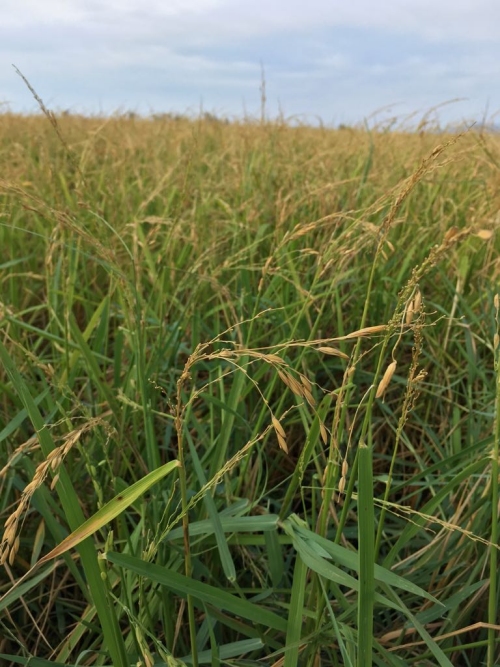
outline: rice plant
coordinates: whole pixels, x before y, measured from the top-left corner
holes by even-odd
[[[0,515],[4,530],[0,550],[0,663],[7,665],[215,665],[249,666],[494,665],[500,661],[498,603],[499,295],[498,227],[500,139],[495,134],[298,127],[281,122],[220,122],[215,119],[53,116],[0,115]]]

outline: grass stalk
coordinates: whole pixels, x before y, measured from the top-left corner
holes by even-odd
[[[497,649],[496,632],[493,628],[498,622],[499,595],[498,586],[498,557],[499,529],[499,478],[500,434],[500,319],[500,297],[497,292],[494,299],[496,328],[494,338],[494,353],[495,357],[494,366],[496,374],[495,417],[494,426],[494,438],[491,459],[491,523],[489,575],[488,620],[489,625],[488,634],[487,667],[493,667],[497,662]]]
[[[184,573],[187,578],[191,578],[193,569],[192,563],[190,537],[189,531],[188,498],[185,449],[184,444],[184,418],[186,414],[186,410],[182,403],[182,392],[184,383],[189,376],[189,372],[186,368],[184,372],[180,377],[177,383],[177,400],[175,418],[175,427],[177,435],[177,441],[178,459],[180,464],[179,471],[179,482],[180,488],[184,554]],[[189,631],[192,663],[193,667],[198,667],[198,653],[196,639],[196,621],[195,616],[194,603],[192,595],[188,593],[187,600]]]
[[[374,571],[374,522],[375,518],[373,493],[372,446],[360,440],[358,459],[359,463],[358,474],[359,485],[358,494],[358,536],[360,567],[359,574],[358,623],[358,667],[371,667],[373,663],[373,619],[375,586]]]

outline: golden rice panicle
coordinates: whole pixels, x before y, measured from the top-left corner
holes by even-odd
[[[81,435],[100,423],[109,431],[107,424],[99,418],[95,418],[79,428],[69,433],[62,444],[51,451],[45,460],[38,464],[32,480],[25,486],[17,507],[7,519],[4,525],[4,533],[0,545],[0,566],[8,561],[11,565],[19,547],[19,539],[18,535],[22,518],[27,511],[34,493],[43,485],[49,474],[53,473],[53,480],[50,488],[53,490],[59,479],[58,469],[71,449],[80,439]]]
[[[15,559],[15,558],[19,549],[20,542],[20,538],[18,534],[14,540],[14,542],[10,549],[8,557],[9,565],[13,566]]]
[[[348,463],[346,459],[344,459],[342,463],[341,472],[341,477],[339,481],[338,487],[339,493],[343,493],[345,488],[347,475],[349,466],[348,467]]]
[[[317,348],[316,349],[316,350],[324,354],[333,356],[337,356],[347,360],[349,359],[349,355],[346,354],[337,348],[330,346],[321,346]]]
[[[312,408],[316,408],[316,401],[312,393],[312,385],[310,381],[309,381],[307,377],[301,374],[300,379],[302,387],[302,394],[303,396]]]
[[[315,408],[316,406],[316,400],[312,394],[311,392],[305,391],[304,394],[304,396],[308,403],[312,408]]]
[[[406,312],[406,316],[405,320],[407,325],[411,324],[415,316],[418,315],[421,309],[422,301],[422,296],[420,291],[418,287],[414,296],[410,301],[407,308]]]
[[[320,431],[320,435],[324,445],[328,445],[328,433],[323,421],[320,420],[319,427]]]
[[[4,533],[0,545],[0,565],[4,565],[8,560],[11,565],[19,547],[19,541],[17,538],[18,526],[21,519],[23,507],[19,505],[10,516],[6,520],[4,526]]]
[[[283,382],[293,393],[302,398],[304,397],[304,392],[302,384],[295,379],[292,375],[283,370],[277,369],[278,374]]]
[[[373,334],[385,332],[387,325],[376,325],[374,326],[365,327],[355,331],[348,334],[343,338],[348,339],[355,339],[361,337],[369,336]]]
[[[288,453],[288,449],[286,441],[286,434],[279,420],[272,414],[272,422],[278,441],[279,447],[286,453]]]
[[[376,398],[381,398],[384,394],[393,376],[397,366],[397,361],[393,361],[387,368],[382,379],[381,380],[378,386],[376,394]]]
[[[486,241],[491,239],[493,235],[493,231],[491,230],[485,229],[481,229],[477,231],[475,235],[482,240]]]
[[[312,392],[312,385],[308,378],[305,375],[301,374],[300,375],[300,380],[303,386],[307,391]]]
[[[279,376],[282,381],[293,393],[301,398],[305,398],[309,405],[314,408],[316,405],[316,401],[312,393],[312,385],[306,376],[299,374],[300,381],[287,372],[283,369],[276,369]]]
[[[263,357],[261,358],[265,359],[268,363],[280,365],[281,366],[286,364],[285,360],[281,357],[278,355],[270,353],[261,356]]]
[[[455,226],[451,226],[447,231],[443,239],[443,243],[447,243],[451,241],[460,232],[459,228]]]
[[[421,290],[417,288],[413,301],[414,303],[414,309],[415,313],[419,313],[421,309],[422,303],[422,295]]]

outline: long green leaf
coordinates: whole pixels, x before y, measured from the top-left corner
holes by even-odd
[[[387,556],[384,560],[384,566],[388,568],[391,567],[398,553],[421,529],[422,525],[429,521],[426,517],[431,514],[450,493],[464,480],[468,478],[478,470],[485,467],[485,459],[482,459],[467,466],[456,474],[454,478],[435,494],[420,510],[425,517],[421,517],[416,514],[412,522],[407,525],[392,548]]]
[[[425,642],[427,647],[437,660],[440,667],[453,667],[452,664],[437,644],[432,638],[425,628],[420,622],[415,615],[413,615],[398,595],[392,590],[388,589],[387,592],[389,596],[391,596],[404,612],[407,617],[414,626]]]
[[[293,577],[290,602],[290,609],[286,639],[284,667],[294,667],[298,666],[299,656],[300,641],[302,634],[305,590],[306,588],[307,568],[299,553],[296,558]]]
[[[182,597],[192,595],[196,602],[209,604],[220,610],[225,610],[261,625],[285,632],[287,628],[287,622],[278,615],[244,599],[235,596],[225,591],[172,571],[164,567],[144,561],[132,556],[115,552],[107,552],[106,557],[109,561],[121,567],[135,572],[141,576],[165,586]]]
[[[26,595],[30,590],[36,586],[51,574],[58,564],[53,562],[52,564],[25,582],[7,592],[0,600],[0,611],[2,611],[18,599]]]
[[[217,647],[220,660],[228,660],[232,658],[244,655],[247,653],[261,649],[264,645],[261,639],[248,639],[221,645]],[[198,662],[201,664],[210,664],[212,661],[212,652],[209,650],[198,652]],[[180,659],[184,662],[189,662],[189,655]],[[159,667],[157,662],[155,667]]]
[[[0,654],[0,660],[6,660],[5,665],[12,663],[26,666],[27,667],[79,667],[79,665],[67,663],[56,662],[31,656],[26,658],[7,654]]]
[[[213,499],[208,490],[204,495],[203,499],[209,515],[213,531],[215,535],[222,566],[227,579],[233,583],[236,581],[236,570],[224,533],[219,515]],[[201,488],[205,486],[207,481],[204,473],[196,449],[189,437],[189,445],[192,462]]]
[[[241,517],[225,517],[223,514],[219,513],[221,529],[225,533],[235,533],[272,532],[276,531],[278,522],[278,516],[273,514],[265,515]],[[204,519],[190,523],[189,530],[190,536],[211,535],[215,532],[214,526],[211,520]],[[167,540],[172,541],[183,537],[182,528],[176,528],[168,533]]]
[[[339,545],[313,532],[303,525],[300,519],[296,518],[293,515],[286,521],[291,522],[286,525],[293,525],[293,530],[309,544],[316,544],[331,556],[335,562],[356,572],[359,573],[359,557],[357,553]],[[401,576],[396,574],[382,566],[375,564],[374,571],[375,580],[380,583],[384,583],[397,588],[404,590],[417,596],[425,598],[437,605],[442,605],[436,598],[415,584]]]
[[[177,460],[173,460],[153,471],[113,498],[68,536],[56,547],[38,561],[37,565],[43,564],[75,547],[105,525],[109,523],[120,514],[151,487],[180,465]]]

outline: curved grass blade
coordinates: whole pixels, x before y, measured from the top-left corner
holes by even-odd
[[[29,580],[10,590],[0,599],[0,611],[2,611],[15,601],[26,594],[52,573],[57,566],[57,563],[52,563],[51,565]]]
[[[292,528],[305,542],[311,546],[316,545],[322,548],[335,562],[356,572],[359,572],[359,558],[357,553],[349,550],[313,532],[299,523],[301,520],[292,515],[285,524]],[[436,598],[420,587],[401,576],[396,574],[382,566],[375,564],[374,571],[375,580],[379,583],[384,583],[392,587],[396,587],[423,598],[427,599],[437,605],[443,605]]]
[[[214,501],[208,489],[203,496],[204,502],[208,512],[217,543],[220,559],[226,578],[233,584],[236,580],[236,570],[224,533],[219,515]],[[189,438],[189,447],[193,466],[199,481],[201,487],[205,486],[207,482],[203,469],[194,445]]]
[[[221,526],[224,533],[234,533],[275,532],[277,528],[278,520],[278,516],[274,514],[253,516],[225,516],[222,512],[218,514]],[[210,519],[204,519],[190,523],[189,528],[190,537],[203,535],[208,536],[214,534],[215,530],[214,525]],[[182,528],[175,528],[169,532],[166,538],[167,541],[172,541],[183,537]]]
[[[419,511],[424,515],[430,515],[449,494],[464,480],[471,476],[479,469],[484,468],[486,459],[483,458],[472,463],[459,471],[450,482],[449,482],[428,501]],[[418,513],[412,522],[405,527],[398,539],[384,560],[384,566],[387,568],[391,567],[397,555],[421,529],[422,525],[429,520],[424,516],[418,516]]]
[[[226,660],[244,655],[244,654],[261,649],[264,645],[261,639],[247,639],[218,646],[219,660]],[[198,664],[212,664],[212,652],[209,650],[198,652]],[[189,655],[180,659],[184,662],[189,662],[190,660]]]
[[[0,664],[17,664],[32,667],[78,667],[78,665],[51,661],[31,656],[29,657],[22,657],[4,654],[0,654]],[[5,660],[5,663],[1,662]]]
[[[178,461],[174,460],[153,471],[116,496],[99,510],[90,518],[68,536],[56,547],[38,561],[37,565],[43,564],[75,547],[98,530],[118,516],[138,498],[142,495],[152,486],[180,465]]]
[[[182,597],[193,596],[195,603],[202,607],[202,603],[210,604],[217,609],[228,611],[236,615],[264,626],[283,632],[287,630],[287,621],[276,614],[249,601],[238,597],[218,588],[190,578],[161,566],[147,562],[132,556],[115,552],[106,552],[105,558],[116,565],[135,572],[139,575],[165,586]]]
[[[299,650],[302,631],[303,609],[307,575],[307,567],[298,552],[295,564],[290,602],[290,612],[289,616],[285,650],[284,667],[297,667],[299,658]]]
[[[419,621],[410,611],[398,595],[392,590],[388,588],[387,591],[388,595],[393,598],[413,625],[425,642],[428,649],[434,656],[437,661],[437,664],[441,667],[453,667],[453,665],[435,641],[434,641],[425,628]]]

